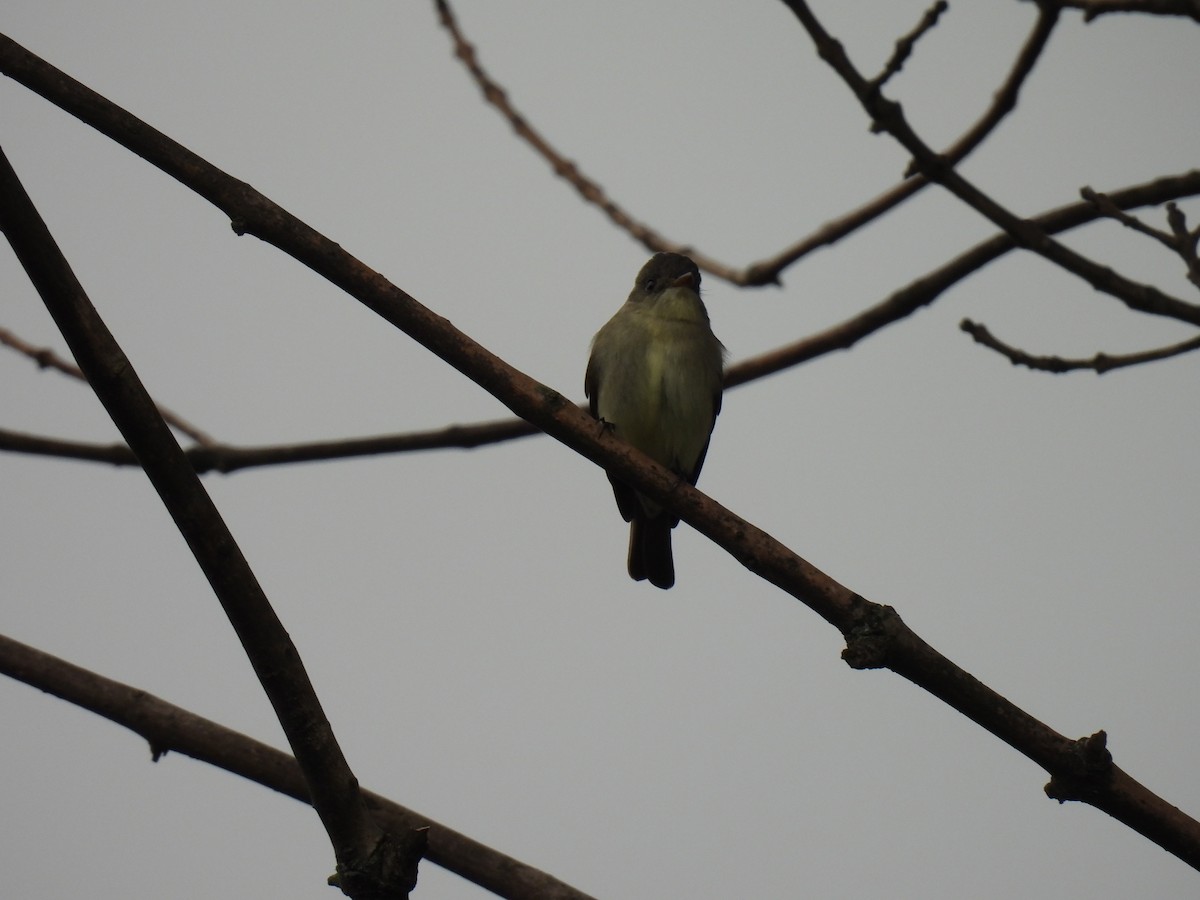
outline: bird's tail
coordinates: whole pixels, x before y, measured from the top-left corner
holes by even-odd
[[[668,589],[673,586],[675,579],[671,541],[672,518],[668,515],[660,515],[652,518],[637,515],[631,520],[628,560],[628,570],[630,577],[637,581],[646,580],[658,588]]]

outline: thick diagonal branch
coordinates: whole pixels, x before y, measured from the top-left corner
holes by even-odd
[[[273,707],[306,778],[312,800],[333,844],[342,885],[347,895],[365,900],[406,897],[416,881],[416,868],[425,839],[419,832],[394,840],[371,817],[296,650],[216,508],[131,365],[84,292],[2,151],[0,151],[0,225],[90,384],[142,466],[211,585],[236,632]]]

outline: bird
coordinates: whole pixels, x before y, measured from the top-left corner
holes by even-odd
[[[585,390],[591,414],[615,434],[694,486],[707,455],[710,438],[722,401],[725,348],[712,332],[707,311],[700,297],[701,272],[691,258],[678,253],[659,252],[640,269],[628,299],[594,337],[585,375]],[[636,581],[647,580],[657,588],[668,589],[676,582],[670,534],[679,517],[609,473],[609,477],[619,511],[631,527],[627,564],[629,576]]]

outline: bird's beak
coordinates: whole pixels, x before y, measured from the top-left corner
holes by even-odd
[[[692,288],[694,284],[694,277],[692,273],[688,272],[675,279],[671,284],[672,287],[679,287]]]

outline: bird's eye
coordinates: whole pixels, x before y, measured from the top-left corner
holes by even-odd
[[[652,292],[655,288],[656,284],[656,279],[650,278],[645,281],[644,286],[648,292]]]

